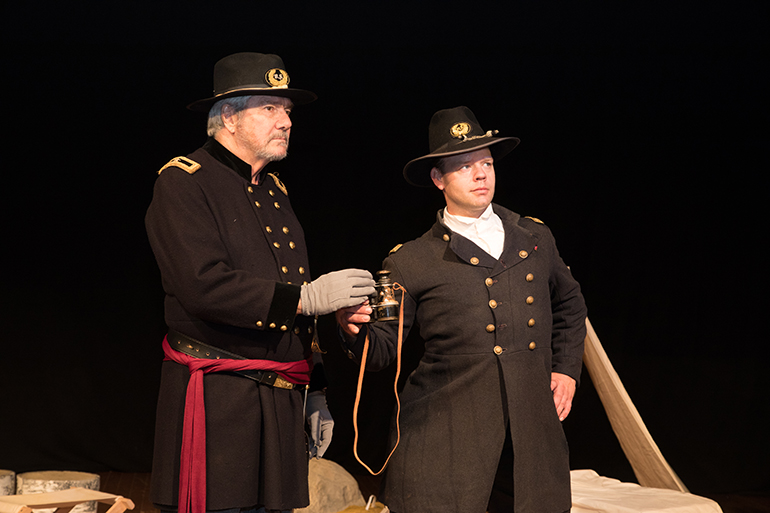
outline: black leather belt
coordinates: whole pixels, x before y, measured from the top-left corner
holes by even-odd
[[[209,359],[224,359],[247,360],[243,356],[203,343],[185,335],[170,329],[168,335],[169,346],[176,350],[196,358]],[[302,384],[294,384],[282,378],[275,372],[263,370],[242,370],[240,371],[232,371],[234,374],[251,379],[263,385],[284,389],[291,389],[304,390],[308,388],[308,385]]]

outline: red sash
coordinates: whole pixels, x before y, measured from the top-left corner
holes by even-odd
[[[313,366],[312,357],[306,360],[290,362],[279,362],[268,360],[200,359],[172,349],[165,336],[162,345],[165,356],[164,361],[169,360],[187,366],[191,372],[186,395],[182,444],[180,464],[180,477],[178,513],[204,513],[206,509],[206,443],[203,375],[210,372],[249,370],[262,370],[273,371],[289,382],[297,384],[308,384]]]

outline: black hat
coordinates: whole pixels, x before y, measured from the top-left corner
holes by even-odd
[[[213,79],[214,84],[213,97],[199,100],[187,105],[189,110],[207,112],[215,102],[230,97],[250,95],[267,95],[290,98],[295,104],[307,104],[317,99],[316,94],[305,90],[288,88],[289,76],[285,69],[282,59],[278,55],[247,52],[243,52],[224,57],[215,64]]]
[[[464,106],[441,110],[435,113],[431,119],[429,127],[429,145],[430,153],[412,160],[404,167],[403,174],[408,183],[413,185],[426,187],[433,185],[430,175],[430,169],[434,167],[436,159],[489,147],[494,159],[500,159],[506,155],[519,144],[520,139],[513,137],[495,137],[497,131],[484,131],[481,127],[472,111]]]

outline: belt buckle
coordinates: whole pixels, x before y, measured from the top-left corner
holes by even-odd
[[[274,387],[284,389],[292,389],[294,388],[294,384],[290,382],[287,381],[279,376],[276,376],[275,381],[273,384]]]

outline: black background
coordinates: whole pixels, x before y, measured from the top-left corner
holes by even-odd
[[[172,157],[193,151],[205,140],[204,119],[183,106],[210,93],[213,62],[232,52],[251,51],[281,54],[295,86],[317,92],[319,101],[295,110],[290,157],[269,167],[279,172],[308,235],[313,275],[352,266],[376,270],[391,247],[422,234],[443,202],[438,192],[410,187],[400,176],[404,163],[427,152],[427,124],[434,110],[469,105],[485,128],[520,137],[523,143],[497,166],[497,202],[545,221],[555,234],[563,257],[581,283],[595,330],[661,451],[692,492],[770,491],[770,445],[767,441],[767,224],[767,53],[764,2],[420,2],[398,3],[138,2],[20,3],[3,6],[2,33],[6,135],[3,139],[3,218],[2,352],[0,356],[0,467],[15,470],[149,471],[163,332],[162,288],[142,224],[157,170]],[[629,481],[636,479],[615,438],[586,372],[571,415],[565,422],[573,468],[591,468],[607,476]],[[357,371],[336,346],[331,319],[322,320],[330,381],[329,402],[338,424],[329,457],[360,473],[351,456],[350,408]],[[382,463],[384,430],[392,401],[386,372],[367,376],[361,452],[372,467]]]

